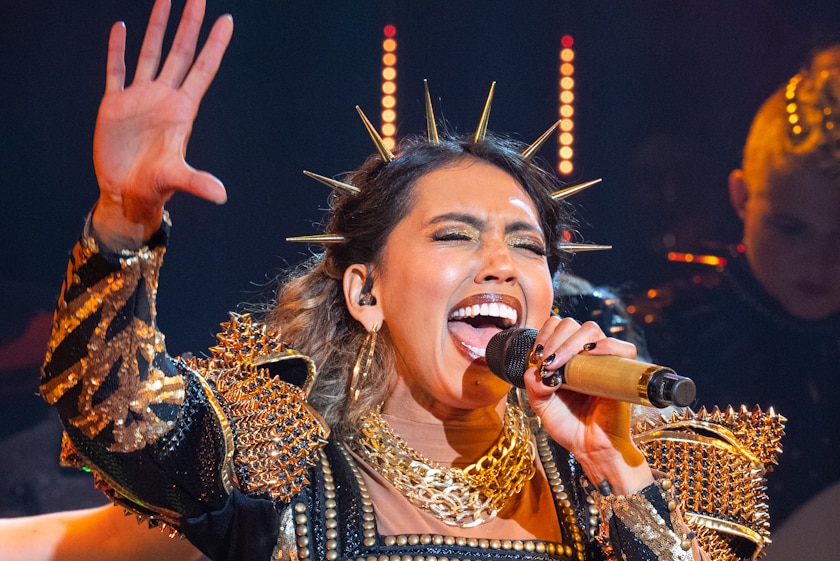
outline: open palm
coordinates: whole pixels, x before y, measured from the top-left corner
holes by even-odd
[[[159,227],[164,205],[175,191],[183,191],[220,204],[227,199],[222,182],[209,173],[193,169],[185,160],[186,148],[201,99],[215,76],[232,34],[233,22],[229,16],[220,17],[215,23],[201,52],[195,57],[197,40],[204,14],[204,0],[188,0],[169,53],[160,68],[162,44],[170,9],[169,0],[157,0],[152,11],[132,84],[125,88],[126,68],[124,57],[126,34],[122,21],[112,27],[109,43],[105,94],[100,104],[94,137],[94,163],[101,194],[94,216],[96,230],[142,243]]]

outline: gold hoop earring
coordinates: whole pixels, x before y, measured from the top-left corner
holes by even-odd
[[[377,336],[379,328],[379,324],[375,324],[368,333],[361,347],[355,364],[352,373],[349,389],[349,394],[354,401],[357,401],[362,388],[366,383],[371,366],[372,366]]]

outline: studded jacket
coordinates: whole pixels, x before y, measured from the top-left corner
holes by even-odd
[[[117,503],[185,536],[213,560],[326,559],[578,559],[691,559],[692,531],[697,533],[714,559],[737,559],[757,555],[767,537],[765,528],[747,536],[716,531],[721,520],[738,530],[762,512],[761,480],[765,464],[773,462],[780,419],[763,415],[767,457],[749,457],[730,474],[733,481],[747,474],[753,481],[750,503],[738,513],[708,512],[716,524],[704,525],[705,508],[691,492],[677,494],[686,515],[696,514],[690,529],[682,523],[669,480],[649,486],[629,502],[623,497],[604,497],[590,487],[573,457],[538,431],[536,435],[540,458],[553,489],[563,542],[460,538],[455,535],[383,535],[378,532],[374,511],[355,460],[308,406],[302,388],[316,372],[310,359],[286,347],[273,331],[242,316],[232,315],[209,358],[184,360],[169,357],[155,322],[155,296],[168,233],[167,223],[140,251],[102,252],[93,238],[84,234],[73,250],[59,299],[40,392],[59,412],[65,427],[63,462],[93,471],[101,488]],[[677,486],[691,490],[694,470],[676,461],[697,425],[707,433],[713,423],[743,429],[750,416],[730,410],[728,419],[673,417],[671,438],[665,437],[656,422],[646,423],[639,431],[640,447],[660,455],[652,465],[676,477]],[[695,438],[701,449],[710,447]]]

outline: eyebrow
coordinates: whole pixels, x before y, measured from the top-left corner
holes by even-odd
[[[436,224],[444,222],[452,221],[464,223],[479,230],[483,230],[486,226],[486,222],[474,215],[466,213],[446,213],[437,216],[430,220],[429,224]],[[516,221],[506,226],[505,233],[526,231],[536,233],[543,237],[542,229],[524,221]]]

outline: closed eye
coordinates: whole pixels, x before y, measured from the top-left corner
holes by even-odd
[[[463,232],[445,232],[443,233],[436,233],[432,235],[432,241],[471,241],[473,238],[469,235]]]
[[[509,234],[507,238],[507,242],[510,247],[517,249],[522,249],[533,253],[539,256],[545,256],[547,252],[545,246],[544,242],[540,239],[526,233],[519,232],[517,233]]]
[[[544,246],[536,243],[518,243],[512,246],[518,249],[523,249],[533,253],[539,256],[545,256],[547,252]]]

